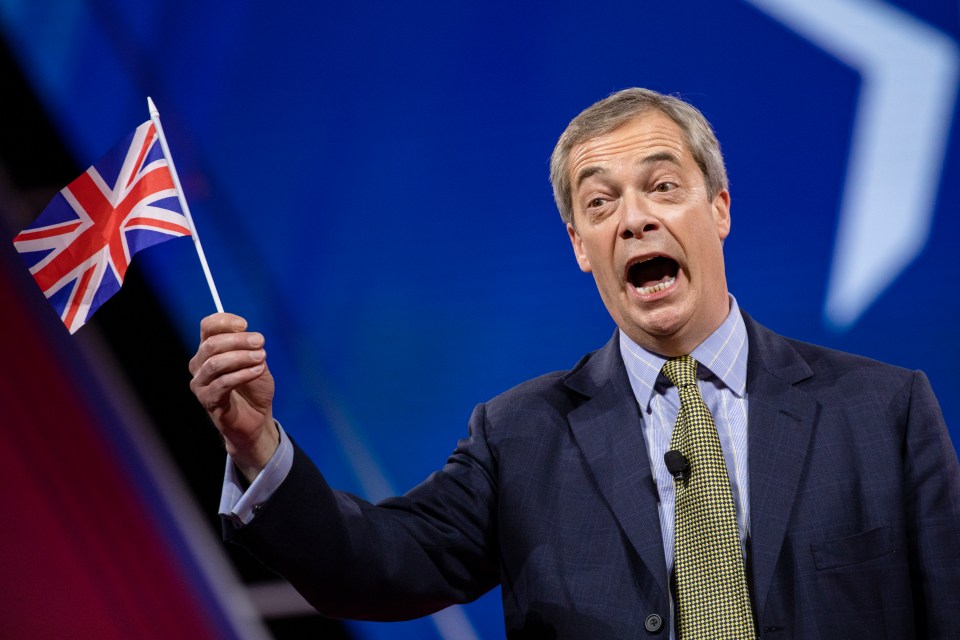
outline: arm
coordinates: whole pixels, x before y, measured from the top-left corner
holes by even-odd
[[[924,374],[917,371],[911,394],[904,448],[906,463],[908,532],[910,536],[908,552],[914,587],[914,605],[918,638],[953,638],[960,625],[960,466],[936,399]]]
[[[295,445],[294,464],[287,478],[248,526],[224,525],[227,539],[247,548],[266,565],[280,573],[322,614],[333,617],[378,620],[399,620],[422,616],[456,603],[469,602],[499,583],[498,554],[496,549],[493,462],[484,437],[484,413],[481,406],[473,415],[470,438],[461,441],[444,468],[402,497],[388,499],[376,505],[349,494],[333,491],[311,461]]]
[[[224,536],[245,547],[269,567],[288,579],[319,611],[327,616],[382,620],[408,619],[432,613],[449,605],[473,600],[497,584],[499,577],[494,531],[495,493],[492,456],[485,439],[486,419],[481,407],[471,421],[471,438],[462,441],[444,468],[403,497],[389,499],[377,505],[331,489],[319,471],[295,444],[291,469],[277,489],[244,527],[225,520]],[[246,321],[230,314],[215,314],[202,321],[200,346],[189,367],[194,376],[190,386],[223,436],[229,456],[248,482],[253,482],[274,456],[278,446],[278,431],[272,418],[273,380],[266,365],[263,335],[246,332]]]

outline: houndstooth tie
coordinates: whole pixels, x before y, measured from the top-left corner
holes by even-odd
[[[702,399],[696,380],[697,363],[690,355],[667,360],[661,371],[678,389],[681,403],[671,441],[671,449],[680,451],[690,463],[689,477],[676,480],[674,564],[676,575],[680,638],[684,640],[752,640],[756,637],[731,489],[722,450],[713,417]]]

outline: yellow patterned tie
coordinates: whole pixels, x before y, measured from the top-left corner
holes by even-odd
[[[688,355],[666,361],[662,372],[678,389],[681,403],[671,442],[671,449],[680,451],[690,463],[688,478],[676,480],[675,537],[674,563],[676,576],[680,640],[755,640],[756,636],[729,478],[713,417],[703,401],[696,380],[697,362]]]

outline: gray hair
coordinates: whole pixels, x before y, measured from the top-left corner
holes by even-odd
[[[570,151],[576,146],[589,140],[609,133],[628,121],[644,113],[655,110],[667,116],[679,126],[689,149],[704,177],[709,199],[713,199],[720,191],[728,189],[728,180],[719,144],[711,126],[702,113],[690,104],[676,97],[641,88],[629,88],[615,93],[587,108],[572,120],[558,140],[550,160],[550,178],[557,207],[564,222],[573,224],[572,190],[568,165]]]

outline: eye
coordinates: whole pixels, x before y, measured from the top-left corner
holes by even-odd
[[[677,188],[677,184],[672,182],[666,181],[657,183],[654,187],[654,192],[665,193],[672,191]]]
[[[602,207],[608,201],[605,199],[600,197],[596,197],[588,201],[587,206],[589,208],[595,208]]]

